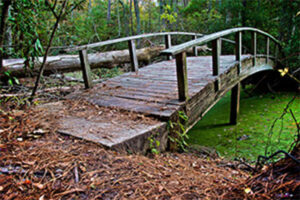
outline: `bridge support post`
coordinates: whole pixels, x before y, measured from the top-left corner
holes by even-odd
[[[83,80],[84,80],[85,88],[87,89],[92,87],[92,83],[91,72],[90,66],[88,62],[88,60],[87,51],[85,50],[80,50],[79,53],[80,62],[82,70]]]
[[[187,52],[182,52],[176,55],[176,62],[177,78],[178,88],[179,100],[182,101],[186,101],[188,98],[188,88],[187,71],[186,53]]]
[[[238,61],[239,62],[238,67],[238,74],[240,74],[241,70],[241,62],[242,46],[242,32],[237,32],[235,36],[235,49],[236,61]]]
[[[194,48],[193,46],[193,52],[194,56],[198,56],[198,52],[197,47],[196,45]],[[194,40],[197,39],[197,35],[194,35],[193,38]]]
[[[138,70],[138,61],[136,53],[136,48],[135,41],[133,40],[129,40],[128,43],[130,56],[131,64],[131,71],[136,72],[137,74]]]
[[[167,49],[171,47],[172,46],[171,41],[171,36],[172,35],[168,34],[166,35],[165,36],[165,48]],[[167,56],[167,60],[171,60],[172,58],[172,56],[168,55]]]
[[[256,64],[257,49],[257,35],[255,31],[253,32],[252,33],[252,43],[251,41],[252,45],[252,49],[253,61],[253,66],[257,65]]]
[[[237,85],[232,88],[231,93],[231,102],[230,119],[230,124],[234,125],[237,124],[238,114],[239,114],[240,100],[240,83],[237,84]]]

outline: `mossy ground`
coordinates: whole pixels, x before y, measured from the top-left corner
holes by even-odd
[[[204,118],[197,123],[189,132],[189,138],[188,143],[192,145],[200,145],[215,148],[220,155],[229,158],[244,158],[252,161],[256,160],[257,156],[265,154],[265,150],[268,140],[268,134],[275,119],[279,117],[290,100],[298,94],[290,92],[283,92],[275,94],[261,94],[250,97],[246,94],[242,92],[241,95],[240,113],[237,125],[229,125],[230,101],[230,93],[226,94],[207,114]],[[289,113],[284,116],[283,120],[278,120],[273,130],[273,135],[271,139],[271,144],[268,152],[273,152],[280,149],[284,150],[288,150],[292,142],[294,141],[297,129],[296,124],[290,113]],[[289,108],[292,110],[296,118],[300,121],[300,96],[298,95]]]

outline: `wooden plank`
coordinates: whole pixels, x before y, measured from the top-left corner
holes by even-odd
[[[88,88],[90,88],[92,87],[92,85],[91,71],[90,66],[88,60],[87,51],[85,50],[80,50],[79,53],[80,63],[81,65],[83,78],[86,90]]]
[[[242,46],[242,32],[237,32],[235,35],[235,51],[236,61],[238,61],[239,62],[238,67],[238,75],[241,71],[241,62]]]
[[[212,55],[213,71],[213,76],[218,76],[219,74],[220,63],[221,47],[221,39],[219,38],[212,41]]]
[[[202,45],[206,43],[221,37],[226,36],[230,34],[239,32],[244,31],[254,31],[263,35],[267,36],[275,42],[275,43],[280,44],[278,40],[277,40],[271,35],[265,32],[255,28],[247,27],[242,27],[240,28],[235,28],[229,29],[211,34],[210,35],[206,35],[198,39],[191,41],[178,45],[175,46],[166,50],[162,51],[162,54],[167,55],[175,55],[182,52],[187,51],[188,49],[193,47],[197,45]]]
[[[156,33],[151,33],[138,35],[121,38],[114,39],[100,42],[95,43],[91,44],[74,47],[68,48],[65,49],[66,52],[83,50],[85,49],[89,49],[99,47],[113,44],[117,43],[124,42],[131,40],[135,40],[140,39],[151,37],[164,36],[169,34],[170,35],[187,35],[185,36],[193,35],[202,36],[204,35],[199,33],[183,32],[158,32]]]
[[[198,54],[197,46],[194,46],[193,49],[193,54],[195,57],[199,55]],[[195,41],[197,39],[197,35],[194,35],[193,38]]]
[[[251,49],[253,57],[253,66],[257,65],[256,64],[257,48],[257,35],[255,31],[254,31],[252,32],[251,33],[251,37],[252,35],[251,40]]]
[[[103,96],[100,98],[96,96],[95,96],[85,99],[88,101],[99,106],[110,107],[118,108],[126,110],[131,111],[142,113],[149,115],[154,115],[160,118],[167,118],[169,117],[179,109],[179,106],[174,105],[157,103],[140,101],[110,96]]]
[[[168,34],[166,35],[165,36],[165,48],[167,49],[171,47],[172,46],[171,41],[171,36],[172,35]],[[172,58],[172,56],[168,55],[167,56],[167,60],[171,60]]]
[[[269,61],[270,51],[270,41],[269,37],[266,37],[266,63],[270,62]]]
[[[188,98],[188,89],[187,72],[186,54],[186,52],[182,52],[182,53],[176,55],[176,66],[177,76],[178,90],[179,100],[182,101],[186,101]]]
[[[237,124],[237,120],[239,111],[240,103],[240,83],[237,84],[237,85],[232,88],[231,93],[231,102],[230,119],[230,124],[234,124],[233,125]]]
[[[138,61],[136,53],[136,48],[135,41],[133,40],[129,40],[128,43],[130,56],[131,64],[131,71],[136,72],[138,72]]]

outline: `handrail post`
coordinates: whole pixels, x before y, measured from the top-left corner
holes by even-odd
[[[131,63],[131,71],[136,72],[137,74],[138,70],[138,61],[137,57],[136,50],[135,40],[129,40],[128,43],[129,50]]]
[[[257,48],[257,34],[254,30],[252,33],[252,38],[251,36],[252,40],[251,39],[252,46],[251,44],[252,49],[253,61],[253,66],[257,65],[256,64]]]
[[[239,62],[238,67],[238,75],[241,71],[241,62],[242,46],[242,31],[241,33],[240,31],[236,33],[235,36],[235,49],[236,61],[238,61]]]
[[[267,37],[266,40],[267,38],[266,45],[266,63],[270,62],[269,61],[269,57],[270,51],[269,53],[270,49],[269,50],[270,46],[269,48],[270,43],[270,39],[267,35]]]
[[[92,83],[91,72],[90,66],[88,62],[88,58],[87,51],[85,50],[79,50],[79,54],[80,64],[82,69],[82,73],[85,86],[86,90],[87,89],[92,87]]]
[[[221,47],[221,40],[222,39],[218,38],[212,41],[212,50],[213,72],[213,76],[218,76],[219,74],[220,63]]]
[[[188,98],[188,88],[187,71],[186,53],[187,52],[181,52],[175,56],[176,58],[176,66],[177,78],[178,88],[179,100],[182,101],[186,101]]]
[[[166,35],[165,36],[165,48],[167,49],[171,47],[172,46],[171,41],[171,36],[172,35],[168,34]],[[172,58],[172,56],[168,55],[167,56],[167,60],[171,60]]]
[[[197,46],[194,46],[193,49],[193,53],[195,57],[199,55],[198,54]],[[197,39],[197,35],[195,34],[193,37],[194,40]]]

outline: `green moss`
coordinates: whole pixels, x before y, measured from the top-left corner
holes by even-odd
[[[275,95],[269,94],[260,95],[252,97],[248,97],[243,92],[241,95],[241,100],[239,120],[237,125],[228,125],[230,110],[230,94],[228,93],[208,112],[206,116],[193,127],[189,132],[189,144],[196,144],[214,148],[218,151],[220,155],[229,158],[242,157],[254,161],[258,155],[264,155],[266,146],[268,139],[268,133],[270,132],[270,128],[275,119],[281,115],[288,102],[292,99],[295,93],[279,93]],[[273,130],[273,135],[271,139],[271,145],[268,152],[273,152],[280,149],[287,150],[294,140],[297,129],[294,120],[289,112],[283,119],[277,122]],[[298,96],[291,105],[290,107],[298,120],[299,123],[300,119],[300,97]],[[281,130],[281,124],[283,125]]]

